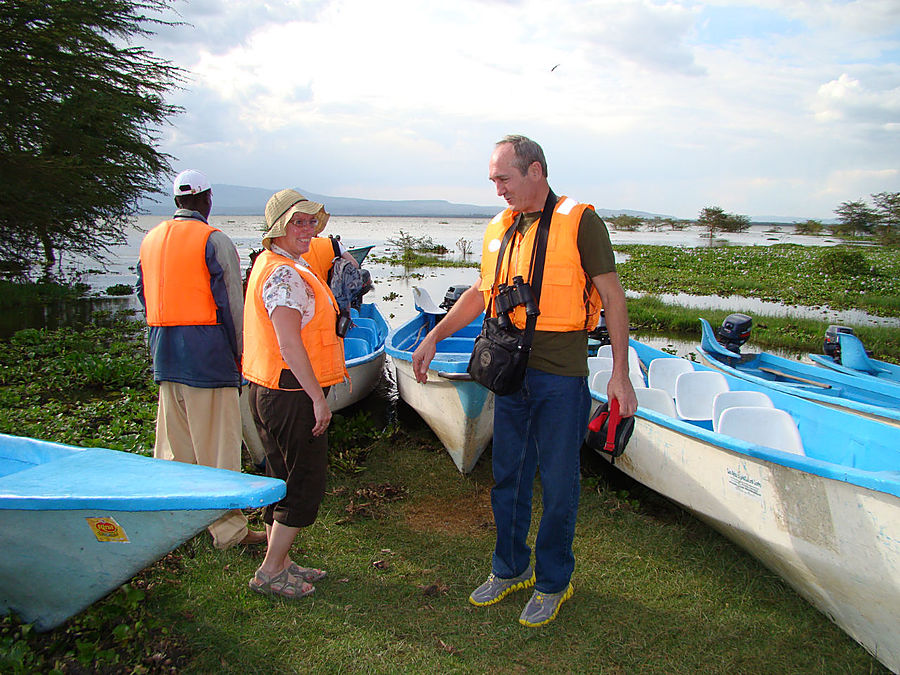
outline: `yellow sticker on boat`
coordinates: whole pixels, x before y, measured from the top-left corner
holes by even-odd
[[[111,517],[88,517],[86,520],[93,533],[99,542],[119,542],[128,543],[129,540],[123,528]]]

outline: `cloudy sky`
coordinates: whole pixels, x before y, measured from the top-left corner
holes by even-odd
[[[326,195],[380,199],[438,199],[503,207],[488,179],[487,164],[494,142],[507,133],[524,133],[542,144],[548,159],[552,187],[601,208],[635,209],[694,219],[704,206],[716,205],[738,215],[830,218],[838,204],[884,191],[900,191],[900,3],[896,0],[758,0],[753,2],[654,0],[176,0],[173,6],[188,25],[162,28],[144,44],[187,71],[187,83],[170,100],[186,109],[163,133],[163,149],[178,158],[174,167],[205,169],[213,182],[279,189],[290,185]]]

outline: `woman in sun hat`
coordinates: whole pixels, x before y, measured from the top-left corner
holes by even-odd
[[[268,229],[262,240],[264,251],[257,257],[249,277],[245,302],[243,372],[249,383],[250,407],[266,452],[266,474],[287,481],[286,498],[265,508],[264,517],[269,538],[265,559],[249,584],[257,592],[298,599],[315,591],[312,583],[326,576],[322,570],[301,567],[290,559],[290,549],[300,529],[314,523],[325,491],[327,460],[327,430],[332,414],[325,400],[329,387],[348,377],[344,362],[343,340],[337,335],[338,306],[327,284],[311,270],[301,256],[308,250],[312,237],[323,229],[329,217],[323,205],[309,200],[295,190],[285,189],[270,197],[264,212]]]

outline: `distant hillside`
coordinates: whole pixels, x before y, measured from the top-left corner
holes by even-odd
[[[442,200],[373,200],[320,195],[297,188],[300,193],[311,199],[325,204],[329,213],[338,216],[380,216],[393,217],[408,216],[431,217],[493,217],[503,208],[499,205],[485,206],[452,203]],[[213,215],[263,215],[266,202],[278,190],[221,184],[213,184]],[[152,215],[169,215],[174,207],[171,199],[156,201],[145,199],[142,203],[142,210]],[[598,214],[607,217],[624,214],[645,218],[652,218],[658,214],[623,209],[615,210],[597,208]]]
[[[432,217],[493,217],[500,209],[496,207],[457,204],[442,200],[405,200],[397,201],[360,199],[320,195],[297,187],[300,193],[312,200],[324,203],[329,213],[338,216],[409,216]],[[213,213],[219,215],[263,215],[267,200],[278,190],[242,186],[213,184]],[[152,215],[165,215],[171,212],[173,202],[156,203],[146,198],[141,207]]]

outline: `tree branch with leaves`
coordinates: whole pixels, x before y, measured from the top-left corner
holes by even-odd
[[[170,156],[156,149],[162,127],[181,108],[165,103],[165,95],[184,81],[184,71],[131,42],[151,34],[153,25],[174,25],[157,17],[169,6],[169,0],[10,0],[0,5],[0,103],[0,259],[28,265],[42,259],[50,265],[60,249],[102,260],[110,246],[124,242],[126,228],[143,194],[158,193],[162,178],[171,172]]]

